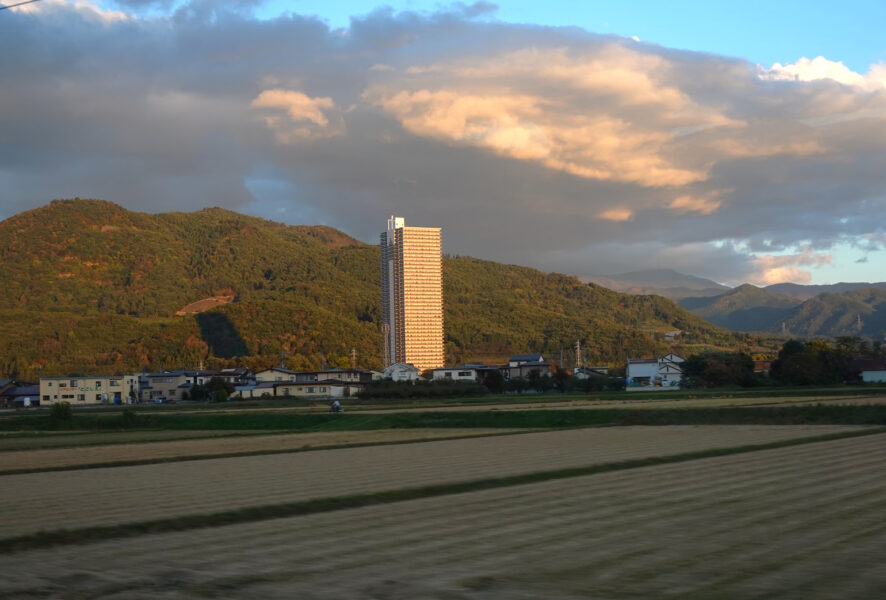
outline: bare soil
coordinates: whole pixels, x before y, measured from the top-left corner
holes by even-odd
[[[881,477],[886,456],[886,434],[635,469],[507,488],[255,523],[18,553],[4,557],[4,577],[0,579],[0,596],[11,599],[44,597],[135,598],[255,598],[432,600],[547,599],[553,600],[649,598],[819,600],[843,598],[880,599],[886,586],[886,521],[886,481]]]

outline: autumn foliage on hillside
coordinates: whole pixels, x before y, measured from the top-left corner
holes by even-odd
[[[76,372],[110,372],[210,365],[269,366],[285,358],[290,368],[317,368],[323,364],[347,366],[352,348],[356,350],[359,367],[376,367],[380,364],[379,250],[328,227],[287,226],[221,209],[151,215],[129,211],[111,202],[75,199],[58,201],[0,222],[0,271],[6,292],[0,296],[0,373],[29,377]],[[553,356],[581,339],[587,361],[623,362],[625,356],[651,355],[669,350],[661,333],[675,329],[684,330],[686,343],[732,347],[742,341],[658,296],[630,296],[582,283],[572,277],[464,257],[444,259],[444,299],[447,359],[452,363],[477,360],[500,361],[512,353],[541,352]],[[174,316],[181,307],[207,297],[234,295],[237,301],[201,313]]]

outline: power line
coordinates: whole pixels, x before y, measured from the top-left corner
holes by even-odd
[[[38,0],[25,0],[15,4],[7,5],[0,5],[0,10],[10,9],[16,7],[36,2],[40,1]]]

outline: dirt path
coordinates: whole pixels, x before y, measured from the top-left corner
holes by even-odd
[[[479,479],[689,452],[697,450],[753,444],[853,430],[842,426],[672,426],[654,427],[599,428],[385,446],[378,446],[75,471],[9,475],[0,478],[0,503],[17,509],[0,513],[0,530],[5,538],[39,531],[137,522],[176,516],[213,513],[225,510]]]
[[[881,515],[886,502],[886,483],[881,476],[886,454],[885,434],[471,493],[249,524],[20,553],[4,557],[4,576],[0,581],[0,596],[11,599],[43,597],[138,598],[256,598],[434,600],[543,598],[553,600],[648,598],[818,600],[841,598],[880,599],[886,586],[886,528]]]

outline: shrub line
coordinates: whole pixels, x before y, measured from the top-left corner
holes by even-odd
[[[346,509],[352,509],[399,502],[536,483],[616,471],[760,451],[886,433],[886,427],[868,429],[732,447],[711,449],[657,457],[652,457],[508,476],[432,485],[369,493],[243,508],[202,515],[193,515],[114,525],[49,531],[4,539],[0,539],[0,555],[34,549],[89,543],[156,533],[168,533],[307,515]]]

